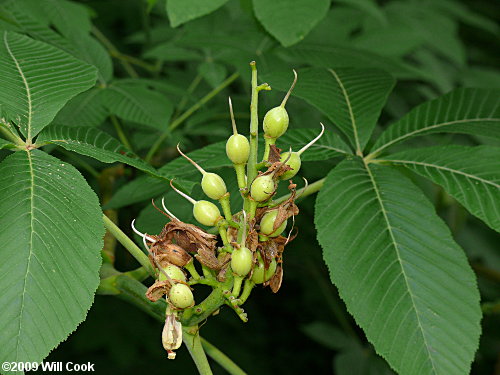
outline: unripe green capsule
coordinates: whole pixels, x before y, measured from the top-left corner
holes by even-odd
[[[274,108],[273,108],[266,113],[263,123],[263,127],[265,135],[269,138],[277,138],[283,135],[286,131],[288,127],[289,123],[289,117],[287,112],[284,107],[279,106]]]
[[[252,267],[253,255],[251,251],[246,247],[241,247],[233,251],[231,255],[231,267],[234,273],[242,277],[246,276],[250,271]]]
[[[270,198],[273,194],[275,190],[275,183],[272,175],[264,175],[262,176],[256,177],[251,186],[251,196],[254,200],[258,202],[262,202]]]
[[[218,175],[214,173],[204,173],[201,183],[202,189],[206,195],[210,198],[218,201],[221,197],[227,193],[227,189],[224,180]]]
[[[287,220],[284,221],[277,229],[273,231],[274,225],[278,212],[278,210],[273,210],[266,213],[262,218],[260,224],[260,233],[266,236],[271,237],[275,237],[280,235],[285,229],[287,224]]]
[[[198,169],[203,176],[201,183],[202,189],[207,196],[213,199],[218,200],[227,193],[227,189],[224,180],[218,175],[214,173],[208,173],[200,166],[180,150],[179,145],[177,145],[177,149],[179,153],[191,163],[194,167]]]
[[[257,265],[254,267],[252,277],[252,281],[257,284],[261,284],[271,279],[275,272],[277,267],[277,263],[275,259],[272,260],[267,270],[265,270],[264,263],[261,257],[259,255]]]
[[[193,203],[193,214],[196,220],[200,223],[207,226],[215,226],[217,222],[221,217],[220,211],[216,205],[208,201],[201,200]]]
[[[167,267],[163,268],[163,270],[171,279],[178,280],[186,282],[186,277],[183,271],[178,267],[174,265],[168,265]],[[168,279],[167,278],[163,272],[159,272],[159,281],[163,281]]]
[[[285,152],[281,155],[280,160],[283,164],[286,160],[286,165],[290,166],[293,169],[286,171],[282,176],[281,174],[280,179],[285,180],[289,179],[295,176],[299,170],[301,166],[301,161],[300,154],[297,152]]]
[[[263,125],[264,133],[267,138],[275,139],[283,135],[286,131],[288,127],[289,123],[289,117],[287,112],[285,106],[290,95],[297,81],[297,74],[295,70],[293,70],[294,75],[294,79],[290,88],[284,98],[280,106],[273,108],[267,112],[264,118]]]
[[[193,294],[191,290],[187,285],[180,283],[173,285],[170,290],[168,296],[171,303],[176,307],[180,309],[184,309],[189,307],[194,304],[194,298]]]
[[[244,136],[240,134],[232,134],[229,138],[226,144],[226,154],[233,164],[243,164],[247,163],[249,157],[250,151],[250,145],[248,139]]]

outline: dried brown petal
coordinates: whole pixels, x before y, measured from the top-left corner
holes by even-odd
[[[219,255],[219,259],[218,259],[220,266],[220,270],[217,275],[217,280],[220,282],[224,282],[226,279],[226,275],[231,259],[231,255],[228,253],[224,253]]]
[[[268,161],[271,163],[275,163],[280,161],[280,154],[282,150],[275,145],[274,144],[270,146]]]
[[[277,293],[281,286],[283,278],[283,268],[281,264],[279,264],[274,274],[271,278],[269,282],[270,287],[273,293]]]
[[[214,251],[204,248],[200,248],[195,256],[198,261],[209,268],[217,270],[220,269],[220,265]]]
[[[150,286],[146,292],[146,296],[150,301],[155,302],[162,298],[164,295],[168,294],[169,291],[172,285],[169,280],[166,280],[162,281],[157,281],[152,285]]]
[[[179,267],[184,267],[192,258],[183,248],[175,244],[167,243],[159,243],[157,246],[156,243],[153,247],[157,250],[156,254],[156,258],[162,268],[166,267],[169,264],[173,264]]]

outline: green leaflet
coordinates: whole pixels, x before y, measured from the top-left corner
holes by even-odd
[[[500,139],[500,90],[462,88],[453,91],[441,97],[423,104],[415,108],[399,120],[388,127],[377,140],[373,147],[371,153],[377,155],[390,146],[414,137],[434,133],[441,133],[445,132],[483,135]]]
[[[253,0],[255,14],[257,18],[268,32],[276,38],[283,46],[288,47],[302,40],[317,24],[320,20],[324,18],[330,6],[330,0],[316,0],[313,7],[309,0],[275,0],[271,1],[265,0]]]
[[[216,10],[226,3],[229,0],[167,0],[166,8],[171,26],[176,27],[184,23],[212,12]]]
[[[106,133],[94,128],[82,127],[49,126],[45,128],[37,139],[37,142],[47,142],[56,144],[68,150],[92,157],[106,163],[120,162],[125,163],[150,174],[160,177],[156,170],[124,146],[117,140]]]
[[[102,94],[104,105],[108,108],[110,113],[114,114],[125,120],[131,121],[164,131],[166,129],[173,111],[173,104],[163,95],[146,87],[143,83],[137,80],[128,79],[116,81],[108,86]]]
[[[69,335],[85,317],[94,299],[94,293],[99,283],[100,253],[103,244],[104,228],[98,198],[81,175],[74,167],[38,150],[29,152],[19,151],[5,158],[0,165],[0,244],[0,290],[0,315],[2,319],[2,334],[0,338],[0,361],[19,361],[40,362],[49,352]]]
[[[315,222],[318,233],[318,239],[324,250],[324,258],[330,270],[330,275],[347,307],[376,349],[400,375],[433,375],[468,374],[479,341],[481,312],[479,306],[479,296],[474,275],[461,248],[453,241],[449,230],[436,214],[432,205],[423,194],[410,180],[391,168],[364,163],[359,159],[344,161],[329,173],[316,202]]]
[[[455,146],[439,146],[416,149],[389,155],[383,159],[391,164],[404,166],[442,186],[445,190],[471,212],[496,231],[500,232],[500,148],[488,146],[467,147],[453,145]]]
[[[9,119],[15,122],[20,128],[23,135],[30,139],[37,135],[43,128],[51,122],[56,114],[64,105],[67,101],[77,94],[90,88],[96,82],[96,69],[78,60],[64,52],[47,44],[16,33],[6,31],[2,34],[0,44],[0,70],[2,74],[0,78],[0,85],[12,88],[8,90],[0,90],[0,103],[10,113],[18,117]]]

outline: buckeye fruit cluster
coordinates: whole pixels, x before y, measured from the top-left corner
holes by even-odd
[[[323,135],[324,126],[318,136],[298,151],[281,152],[275,143],[288,129],[289,117],[285,106],[298,78],[295,70],[293,83],[280,105],[268,111],[263,119],[264,145],[263,158],[258,157],[258,125],[257,108],[259,91],[271,89],[267,84],[257,85],[257,73],[255,62],[252,62],[252,87],[250,139],[237,132],[231,100],[229,104],[233,133],[226,142],[226,153],[234,168],[242,202],[241,209],[233,213],[230,204],[230,194],[223,179],[216,173],[208,172],[178,148],[179,153],[201,173],[201,188],[209,200],[196,200],[175,187],[171,181],[171,187],[193,205],[193,216],[199,224],[213,229],[206,231],[193,224],[183,222],[168,210],[162,199],[163,212],[170,220],[158,235],[139,233],[132,222],[133,230],[142,237],[151,261],[157,272],[157,279],[145,294],[153,302],[165,297],[168,304],[162,338],[163,344],[170,358],[175,358],[175,351],[182,343],[182,326],[194,326],[219,310],[224,303],[233,309],[244,322],[248,319],[242,307],[255,285],[269,286],[275,294],[280,288],[283,277],[283,254],[285,247],[295,236],[291,223],[299,211],[295,204],[296,186],[291,179],[296,175],[301,166],[301,155]],[[204,300],[196,305],[192,288],[198,284],[212,286],[212,293]],[[274,200],[279,183],[287,180],[290,193],[283,199]],[[219,207],[212,201],[217,201],[222,209],[222,215]]]

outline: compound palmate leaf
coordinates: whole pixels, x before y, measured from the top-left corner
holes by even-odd
[[[54,126],[51,125],[43,130],[36,141],[41,143],[46,142],[56,144],[68,150],[92,157],[106,163],[120,162],[125,163],[145,172],[159,176],[156,172],[155,169],[145,162],[115,139],[106,133],[94,128],[82,127],[76,127]]]
[[[64,105],[67,101],[77,94],[89,88],[95,83],[97,75],[95,68],[50,45],[13,32],[5,32],[1,35],[0,48],[0,87],[0,104],[14,117],[10,119],[19,126],[23,135],[30,139],[40,132],[44,127],[50,123],[56,114]]]
[[[324,250],[324,258],[330,270],[330,275],[347,307],[379,354],[401,375],[431,375],[468,374],[479,341],[481,312],[479,305],[479,294],[474,275],[461,248],[452,239],[449,229],[436,214],[432,205],[418,188],[404,175],[390,167],[363,163],[361,159],[345,160],[330,172],[317,199],[315,221],[318,232],[318,239]]]
[[[470,147],[454,145],[450,146],[436,146],[410,150],[386,156],[382,158],[391,164],[402,165],[431,180],[440,185],[472,213],[481,219],[492,228],[500,233],[500,148],[487,146]]]
[[[388,96],[394,86],[394,79],[388,74],[380,70],[343,68],[333,69],[309,68],[298,71],[298,82],[292,94],[305,100],[321,111],[336,125],[340,128],[349,139],[354,149],[361,152],[369,139]],[[281,89],[288,89],[289,77],[285,78],[283,74],[273,75],[269,82],[274,87]]]
[[[371,154],[379,154],[388,147],[411,138],[428,134],[448,132],[453,133],[461,133],[487,136],[500,139],[500,90],[461,88],[436,99],[425,103],[415,108],[384,131],[372,148]]]
[[[104,230],[98,198],[78,171],[73,167],[39,150],[28,152],[16,152],[4,159],[0,165],[0,273],[0,313],[1,319],[0,352],[0,361],[41,361],[52,349],[69,335],[85,317],[93,301],[95,291],[99,283],[100,253],[103,243]]]

